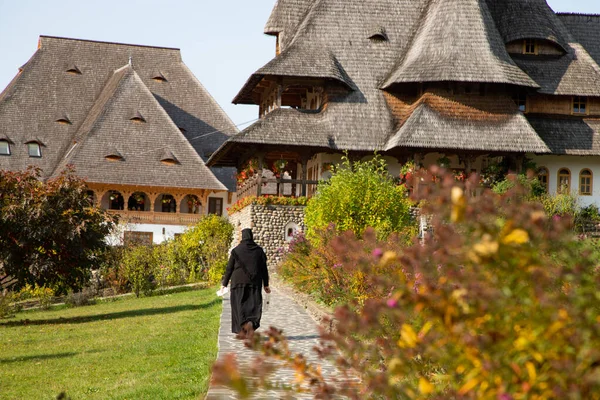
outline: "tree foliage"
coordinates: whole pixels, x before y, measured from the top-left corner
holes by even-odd
[[[87,282],[91,268],[96,265],[99,252],[106,247],[105,238],[112,230],[116,221],[101,209],[91,206],[88,200],[84,181],[75,176],[73,169],[68,169],[59,176],[42,182],[39,169],[30,169],[24,172],[0,171],[0,281],[2,286],[18,290],[26,285],[54,287],[58,294],[64,293],[69,289],[78,290]]]
[[[423,212],[432,217],[433,237],[407,247],[376,240],[374,236],[362,238],[343,236],[331,241],[332,250],[342,258],[340,269],[361,267],[367,284],[373,286],[371,297],[363,304],[345,305],[336,310],[337,329],[333,332],[322,330],[319,355],[338,365],[340,377],[325,377],[319,368],[307,362],[305,357],[291,352],[281,331],[273,329],[267,332],[268,341],[256,334],[251,346],[263,354],[255,363],[252,371],[238,372],[232,357],[217,363],[214,369],[216,380],[251,394],[256,386],[264,386],[272,369],[266,361],[276,358],[296,370],[296,381],[290,385],[294,391],[312,391],[314,398],[333,398],[341,394],[356,399],[370,398],[417,399],[600,399],[600,310],[598,306],[600,281],[599,252],[574,237],[569,218],[548,218],[540,204],[526,200],[525,189],[517,185],[502,196],[488,191],[477,197],[467,196],[478,183],[475,176],[463,185],[446,176],[440,188],[427,199]]]
[[[396,184],[393,178],[388,174],[385,160],[377,154],[372,160],[355,162],[351,163],[347,157],[343,158],[342,164],[337,167],[329,181],[319,184],[316,195],[309,201],[306,209],[305,220],[308,237],[312,239],[317,237],[317,232],[326,228],[333,223],[338,232],[353,231],[357,236],[361,236],[367,227],[371,227],[375,229],[380,237],[386,237],[392,232],[397,232],[402,230],[410,224],[410,211],[411,203],[407,196],[405,188]]]

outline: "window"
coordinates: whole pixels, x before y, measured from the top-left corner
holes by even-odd
[[[124,241],[125,245],[145,245],[149,246],[153,244],[153,232],[144,232],[128,231],[124,231]]]
[[[543,167],[541,167],[538,171],[538,180],[545,189],[546,192],[548,192],[548,179],[549,173],[547,168]]]
[[[573,113],[576,114],[586,114],[587,112],[587,97],[578,96],[574,96],[573,99]]]
[[[9,155],[11,154],[10,149],[10,145],[8,141],[6,140],[0,140],[0,155]]]
[[[211,214],[215,214],[220,216],[222,215],[223,207],[223,199],[219,198],[209,198],[209,206],[208,213]]]
[[[523,43],[523,54],[533,54],[533,55],[537,54],[537,44],[535,39],[525,39]]]
[[[513,96],[513,100],[521,112],[526,112],[527,110],[527,96],[524,94],[517,94]]]
[[[35,142],[29,142],[27,143],[28,149],[28,153],[30,157],[41,157],[41,147],[39,143]]]
[[[571,174],[569,170],[565,168],[558,170],[558,187],[557,189],[558,193],[570,193]]]
[[[589,169],[585,169],[580,172],[579,182],[580,180],[579,189],[579,194],[582,195],[592,195],[592,177],[593,177],[592,173]]]

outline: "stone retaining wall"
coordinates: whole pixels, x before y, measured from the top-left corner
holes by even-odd
[[[294,224],[302,231],[304,231],[304,206],[290,206],[270,205],[266,206],[256,205],[249,205],[242,210],[228,217],[234,228],[234,236],[232,244],[232,248],[236,246],[240,242],[242,229],[249,228],[253,230],[254,239],[264,250],[267,256],[269,269],[273,270],[277,265],[281,259],[281,250],[287,246],[285,228],[290,224]]]

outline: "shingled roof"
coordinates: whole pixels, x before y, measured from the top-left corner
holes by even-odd
[[[59,170],[67,160],[78,161],[77,156],[86,153],[85,144],[96,146],[103,164],[105,152],[99,140],[105,140],[107,147],[110,139],[100,139],[95,133],[102,132],[113,140],[127,141],[126,134],[134,137],[141,130],[148,129],[147,135],[132,139],[132,143],[143,140],[138,149],[154,146],[159,153],[164,139],[154,138],[155,129],[166,129],[165,135],[174,141],[175,151],[182,165],[166,167],[164,178],[155,177],[168,186],[203,187],[225,190],[204,165],[203,161],[237,130],[228,117],[183,63],[179,49],[41,36],[37,51],[0,96],[0,135],[5,134],[18,144],[33,133],[46,144],[41,158],[29,158],[25,148],[15,148],[12,156],[0,158],[0,168],[18,170],[30,165],[41,166],[46,177]],[[204,183],[195,178],[188,178],[178,183],[167,178],[179,169],[189,168],[188,173],[199,170]],[[92,179],[115,181],[107,169],[98,169],[106,173],[104,178],[81,163],[78,168]],[[126,163],[111,163],[111,168],[137,161],[126,148],[120,148]],[[139,111],[147,123],[136,124],[129,119]],[[123,175],[123,181],[143,183],[140,179]],[[57,116],[67,115],[70,123],[57,122]],[[138,174],[154,179],[149,169]],[[122,108],[116,111],[113,106],[117,100],[122,102]],[[157,70],[165,79],[156,80]],[[153,184],[152,180],[146,179],[145,184]],[[137,95],[127,94],[128,89]]]
[[[554,154],[585,156],[596,156],[600,155],[600,119],[563,116],[547,116],[533,115],[527,117],[530,123]]]
[[[561,48],[566,52],[568,51],[568,43],[571,42],[569,33],[562,24],[556,15],[548,5],[546,0],[487,0],[488,5],[498,29],[503,38],[505,43],[523,39],[538,39],[550,41]]]
[[[324,48],[314,48],[304,45],[292,45],[284,51],[277,57],[253,74],[233,101],[234,104],[253,104],[252,91],[259,82],[266,76],[277,77],[290,77],[317,78],[334,80],[343,84],[352,89],[354,85],[342,66],[335,56],[331,52]]]
[[[434,82],[449,81],[466,82],[499,83],[530,87],[537,87],[536,83],[517,67],[506,51],[505,45],[498,34],[486,4],[484,0],[431,0],[409,49],[405,54],[399,67],[392,73],[382,87],[387,88],[394,84],[403,83]]]
[[[279,0],[264,31],[271,34],[284,33],[285,43],[279,56],[263,67],[273,78],[291,76],[321,77],[352,84],[351,90],[343,91],[331,84],[325,87],[327,105],[317,112],[281,109],[270,112],[259,121],[225,143],[208,161],[208,165],[233,165],[235,159],[253,144],[260,146],[299,146],[337,150],[406,152],[412,149],[546,153],[554,148],[542,140],[510,98],[515,93],[592,96],[600,96],[600,68],[594,59],[600,45],[579,43],[560,20],[569,20],[567,26],[577,24],[583,36],[594,29],[593,38],[600,36],[600,22],[594,15],[585,25],[574,17],[557,17],[544,0]],[[553,43],[559,51],[554,55],[519,55],[506,52],[508,43],[523,39],[533,39]],[[258,70],[248,81],[234,102],[258,104],[251,91],[264,76]],[[503,106],[503,111],[489,112],[488,100]],[[446,88],[447,94],[432,93],[428,96],[420,96],[433,88]],[[398,96],[408,97],[405,106],[392,100]]]
[[[280,46],[283,51],[293,38],[301,21],[316,0],[278,0],[275,5],[264,29],[264,34],[276,35],[280,35]]]
[[[74,144],[57,168],[56,174],[67,164],[73,165],[79,175],[85,178],[88,182],[145,186],[143,185],[186,188],[202,188],[210,190],[227,190],[203,163],[200,157],[129,64],[115,72],[92,108],[92,112],[88,116],[77,133]],[[153,116],[144,123],[137,123],[130,120],[131,109],[141,110],[143,114]],[[107,160],[105,155],[114,153],[114,144],[119,144],[119,155],[123,158],[118,162]],[[167,165],[161,163],[166,157],[177,161],[176,165]],[[174,156],[171,149],[177,149],[178,157]]]
[[[515,104],[509,97],[500,95],[477,96],[457,95],[442,95],[434,93],[426,93],[416,102],[408,107],[400,128],[388,141],[385,150],[390,150],[397,147],[436,149],[452,149],[507,152],[515,152],[515,147],[520,152],[549,153],[549,149],[526,120],[523,114],[519,112]]]
[[[578,14],[571,14],[559,13],[557,16],[570,32],[577,42],[584,46],[588,53],[593,57],[596,62],[600,64],[600,15]]]

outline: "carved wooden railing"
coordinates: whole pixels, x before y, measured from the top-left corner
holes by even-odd
[[[316,180],[302,180],[294,179],[272,178],[262,178],[254,176],[247,180],[237,188],[237,196],[238,200],[246,197],[253,196],[271,195],[289,197],[298,197],[305,196],[310,197],[315,193],[317,185],[320,182]]]
[[[142,211],[114,210],[106,210],[112,214],[116,214],[120,216],[121,221],[128,223],[149,224],[181,225],[194,225],[202,218],[202,214],[193,214],[171,213],[164,212]]]

